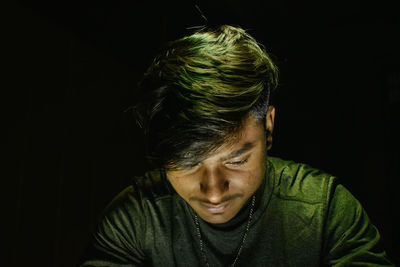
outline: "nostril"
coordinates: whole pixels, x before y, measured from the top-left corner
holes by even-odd
[[[229,188],[229,181],[225,181],[224,184],[224,188],[227,189]]]
[[[229,190],[230,185],[229,181],[224,181],[220,183],[218,184],[220,185],[209,185],[206,183],[202,183],[204,182],[199,183],[200,191],[204,193],[211,190],[211,191],[215,191],[215,190],[223,192]]]

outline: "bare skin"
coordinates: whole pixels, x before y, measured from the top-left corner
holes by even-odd
[[[253,116],[249,116],[246,120],[238,141],[233,144],[222,145],[217,151],[195,166],[191,168],[180,169],[167,171],[167,175],[170,182],[176,191],[194,210],[202,219],[210,223],[216,224],[228,222],[238,213],[260,186],[265,175],[266,167],[267,150],[271,147],[275,113],[275,109],[271,106],[268,110],[265,124],[256,121]]]

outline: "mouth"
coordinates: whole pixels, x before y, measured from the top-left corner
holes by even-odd
[[[216,205],[215,205],[207,203],[201,203],[201,206],[210,213],[214,215],[219,214],[220,214],[224,213],[227,209],[229,205],[229,202],[227,201]]]

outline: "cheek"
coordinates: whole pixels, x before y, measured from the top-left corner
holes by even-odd
[[[196,185],[198,184],[193,177],[189,176],[182,177],[180,176],[172,176],[172,175],[167,177],[175,191],[184,198],[193,194],[198,186]]]
[[[265,161],[258,161],[250,163],[247,167],[246,170],[241,171],[240,173],[232,174],[232,181],[234,184],[246,189],[251,190],[257,189],[260,184],[261,184],[265,174],[266,166]]]
[[[226,176],[230,177],[230,188],[234,190],[245,191],[251,191],[255,188],[260,184],[260,179],[261,173],[256,170],[248,170],[244,171],[240,171],[231,172]]]

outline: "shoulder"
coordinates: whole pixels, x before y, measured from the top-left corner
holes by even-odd
[[[140,177],[135,178],[130,186],[127,187],[116,196],[105,209],[100,217],[95,231],[93,235],[92,243],[89,247],[83,259],[83,266],[108,266],[116,266],[117,263],[138,266],[149,266],[144,263],[148,260],[147,249],[156,237],[160,238],[161,234],[166,232],[163,224],[159,222],[169,214],[169,204],[168,197],[171,195],[166,182],[162,171],[151,171]]]
[[[274,157],[268,157],[268,163],[270,167],[274,185],[273,194],[280,199],[301,201],[313,204],[324,202],[328,202],[331,194],[332,194],[337,184],[337,179],[330,174],[303,163],[299,163]]]
[[[171,187],[168,184],[163,171],[156,169],[158,170],[147,171],[144,175],[135,177],[132,179],[132,183],[119,193],[109,204],[106,208],[104,212],[111,212],[125,207],[131,209],[142,210],[146,208],[144,206],[153,205],[160,200],[171,197],[172,193]]]
[[[131,249],[145,247],[145,236],[153,233],[151,226],[155,226],[157,222],[164,219],[169,216],[169,212],[171,204],[171,198],[172,194],[169,189],[168,183],[164,178],[163,172],[158,170],[148,172],[142,176],[134,178],[132,184],[123,190],[107,205],[99,219],[97,231],[97,235],[102,237],[99,239],[109,240],[109,242],[115,242],[119,244],[129,244]]]
[[[289,239],[294,237],[289,244],[295,244],[298,240],[302,242],[299,246],[309,243],[306,247],[311,248],[316,243],[321,244],[323,263],[330,266],[347,266],[351,265],[364,266],[371,266],[371,262],[376,266],[393,266],[381,246],[379,233],[375,226],[371,223],[365,211],[359,202],[343,185],[339,184],[337,179],[330,174],[314,168],[306,164],[269,157],[269,177],[273,185],[274,205],[274,212],[279,214],[279,226],[288,227],[288,232],[297,234],[285,237]],[[315,251],[319,251],[320,248],[315,247]],[[308,238],[313,235],[316,239]]]

